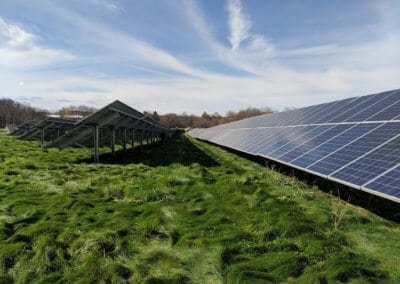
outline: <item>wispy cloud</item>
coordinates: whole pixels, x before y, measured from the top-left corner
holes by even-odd
[[[86,0],[95,5],[99,5],[109,10],[109,11],[118,13],[124,11],[123,7],[117,2],[113,0]]]
[[[199,113],[203,111],[221,112],[248,106],[272,106],[278,108],[289,106],[301,106],[389,89],[397,88],[400,81],[400,39],[386,13],[387,8],[382,8],[382,26],[373,28],[382,29],[380,40],[362,41],[346,44],[345,40],[341,42],[306,42],[300,38],[293,39],[292,44],[283,46],[267,34],[258,34],[257,20],[252,18],[246,9],[248,1],[228,0],[224,6],[227,19],[219,23],[228,29],[214,30],[215,24],[201,8],[201,2],[182,0],[184,5],[175,1],[173,13],[175,17],[183,19],[186,29],[192,31],[190,37],[203,44],[201,52],[205,59],[189,50],[183,55],[166,44],[129,31],[97,17],[88,17],[81,11],[62,3],[43,0],[41,8],[52,14],[57,20],[57,31],[61,36],[77,43],[72,50],[85,51],[74,55],[74,62],[98,62],[111,68],[98,71],[89,68],[79,76],[72,71],[61,68],[54,72],[45,68],[39,72],[27,72],[20,74],[4,72],[0,80],[3,93],[17,98],[21,96],[42,98],[40,104],[53,109],[64,103],[103,105],[112,100],[118,98],[142,110],[156,109],[161,112],[184,111]],[[23,25],[2,20],[0,24],[0,66],[38,66],[57,65],[61,57],[68,61],[69,52],[48,47]],[[124,74],[123,79],[118,76],[122,64],[136,69],[134,74]],[[186,42],[177,36],[180,51]],[[98,0],[86,0],[96,5],[104,5]],[[144,76],[136,73],[152,74]],[[346,34],[342,37],[352,37]]]
[[[70,60],[74,57],[71,54],[62,50],[51,49],[42,47],[35,42],[35,36],[17,25],[6,22],[4,19],[0,18],[0,68],[28,68],[42,66],[61,61]]]
[[[249,32],[252,24],[249,18],[243,13],[243,9],[240,0],[229,0],[227,7],[229,14],[229,20],[230,34],[229,39],[233,50],[237,50],[239,47],[241,42],[246,39],[250,36]]]

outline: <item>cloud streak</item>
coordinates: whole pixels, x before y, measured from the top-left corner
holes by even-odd
[[[229,22],[230,34],[229,38],[231,45],[232,50],[237,50],[239,47],[241,42],[246,39],[250,36],[249,32],[252,25],[252,23],[248,17],[243,13],[243,9],[240,0],[228,0],[227,8],[229,13]]]
[[[35,41],[35,36],[16,25],[8,23],[4,19],[0,18],[0,68],[14,69],[17,68],[29,68],[49,65],[57,62],[70,60],[74,58],[70,53],[60,50],[41,47]]]
[[[271,106],[277,108],[288,106],[302,106],[390,89],[399,88],[400,70],[399,35],[386,25],[374,28],[383,30],[381,40],[362,41],[351,44],[318,42],[311,45],[298,39],[292,45],[282,47],[279,41],[272,41],[268,36],[255,33],[255,23],[239,0],[228,0],[224,6],[227,18],[223,23],[228,31],[223,35],[217,36],[212,24],[196,1],[182,0],[183,5],[176,5],[176,17],[183,16],[185,27],[206,47],[201,51],[206,60],[195,54],[185,56],[158,43],[116,27],[100,19],[93,19],[59,3],[43,1],[42,8],[52,13],[58,22],[60,35],[77,42],[76,49],[84,44],[88,51],[72,55],[67,51],[50,48],[38,44],[38,36],[28,31],[21,25],[4,21],[0,22],[0,67],[20,66],[21,70],[29,70],[28,66],[57,66],[59,62],[71,60],[77,63],[96,61],[109,66],[112,70],[85,72],[80,76],[72,71],[61,68],[56,72],[44,68],[37,72],[4,74],[0,79],[3,93],[15,97],[42,97],[40,104],[50,108],[60,107],[66,99],[77,104],[103,105],[114,99],[120,99],[142,110],[157,110],[161,112],[188,112],[200,114],[204,111],[219,112],[251,106]],[[125,75],[123,79],[113,73],[125,64],[150,75],[145,76]],[[212,66],[228,66],[222,70]],[[382,18],[394,25],[384,14]]]

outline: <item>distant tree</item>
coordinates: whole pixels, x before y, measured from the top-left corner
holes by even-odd
[[[157,112],[155,110],[152,115],[152,117],[155,121],[159,122],[160,120],[160,118]]]
[[[97,109],[93,107],[82,105],[74,106],[76,105],[72,105],[70,106],[61,108],[61,109],[56,112],[56,114],[60,115],[60,117],[67,118],[80,118],[85,117],[96,111]]]
[[[184,128],[188,127],[195,128],[206,128],[218,125],[224,123],[230,122],[254,116],[260,115],[273,112],[272,109],[267,107],[263,108],[250,108],[240,110],[238,112],[232,111],[228,111],[224,117],[218,113],[208,114],[207,112],[203,112],[201,116],[191,115],[187,114],[186,112],[181,114],[176,114],[172,113],[160,115],[160,122],[167,126],[172,127],[177,127]]]
[[[0,128],[3,128],[9,125],[17,125],[22,123],[28,120],[38,120],[43,119],[47,116],[48,111],[32,107],[26,104],[20,103],[15,101],[11,99],[3,98],[5,99],[0,99]]]

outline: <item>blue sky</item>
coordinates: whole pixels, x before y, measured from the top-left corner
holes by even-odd
[[[53,109],[72,104],[85,104],[99,107],[118,98],[140,110],[157,110],[162,113],[183,111],[200,114],[204,111],[222,113],[251,106],[261,107],[268,106],[278,109],[305,106],[347,97],[400,88],[400,1],[369,1],[365,0],[335,1],[288,0],[284,1],[250,0],[140,0],[30,0],[0,0],[0,97],[8,97],[39,107]]]

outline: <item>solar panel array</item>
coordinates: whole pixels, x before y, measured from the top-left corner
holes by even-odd
[[[19,139],[37,139],[41,141],[42,147],[54,147],[62,149],[71,146],[75,146],[94,149],[94,155],[95,161],[99,161],[99,147],[111,147],[113,155],[115,155],[115,145],[122,145],[125,150],[129,141],[133,149],[136,142],[143,143],[152,143],[167,137],[171,136],[173,130],[168,128],[146,115],[117,100],[86,117],[78,121],[56,118],[47,118],[41,121],[32,121],[24,123],[19,126],[10,134]]]
[[[40,121],[29,121],[24,123],[20,125],[10,134],[14,136],[19,139],[28,140],[40,140],[42,135],[42,129],[45,129],[44,135],[43,139],[49,141],[53,140],[59,137],[74,127],[76,121],[68,119],[49,117]]]
[[[268,114],[229,123],[206,129],[194,129],[189,132],[191,136],[246,153],[259,156],[302,170],[400,203],[400,90],[394,90],[370,95],[357,97],[283,112]]]

